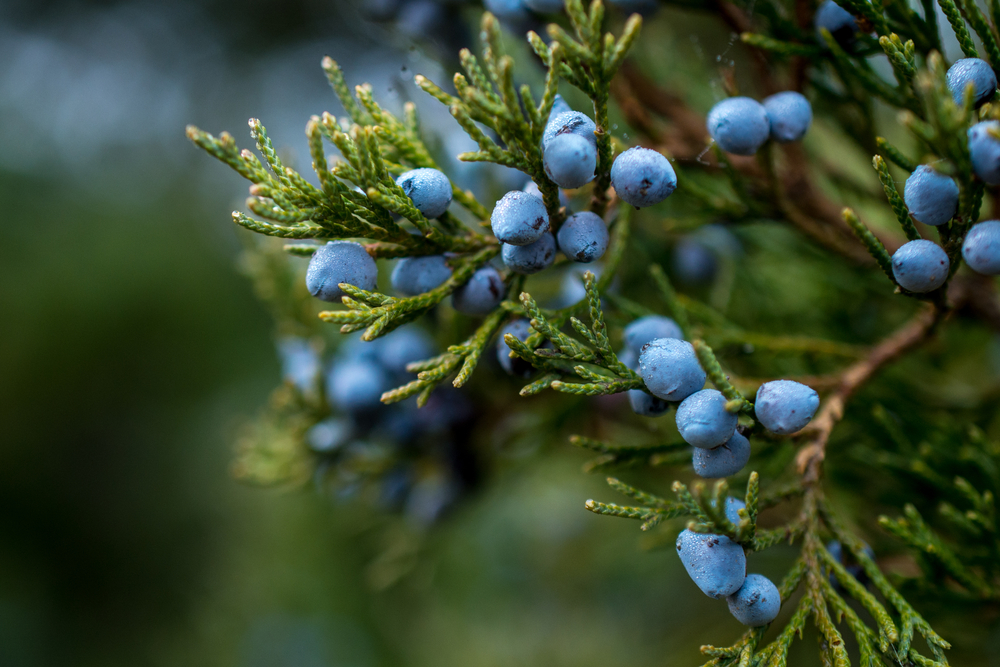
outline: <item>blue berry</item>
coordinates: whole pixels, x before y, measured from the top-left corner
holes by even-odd
[[[967,234],[962,247],[962,256],[971,269],[981,274],[990,275],[1000,274],[1000,221],[992,220],[979,223],[973,226]]]
[[[527,319],[516,319],[507,324],[501,331],[496,346],[496,352],[498,361],[505,372],[510,375],[525,376],[530,374],[532,370],[531,365],[519,357],[512,357],[510,348],[505,341],[505,334],[511,334],[521,342],[525,342],[533,330]]]
[[[739,590],[744,582],[746,574],[746,557],[742,547],[725,536],[710,534],[700,534],[685,528],[679,535],[676,542],[676,549],[687,572],[694,582],[707,596],[717,599],[726,597]]]
[[[675,172],[668,159],[657,151],[637,146],[627,150],[616,157],[611,169],[610,176],[612,184],[619,198],[637,208],[652,206],[664,200],[677,188],[677,178]]]
[[[557,249],[555,238],[551,233],[545,233],[540,239],[528,245],[520,246],[506,244],[502,246],[501,256],[506,266],[516,273],[528,275],[537,273],[551,265],[554,261]]]
[[[604,266],[599,265],[590,265],[586,267],[582,267],[574,264],[562,276],[559,294],[555,301],[555,307],[560,308],[575,304],[587,297],[583,281],[583,275],[587,270],[593,273],[599,279]]]
[[[656,339],[669,338],[683,340],[683,335],[679,327],[672,319],[657,315],[650,315],[638,318],[625,327],[623,334],[625,343],[630,350],[636,354],[640,354],[644,345]]]
[[[758,574],[748,574],[741,588],[735,593],[728,597],[727,601],[731,613],[738,621],[747,626],[756,627],[766,625],[776,618],[780,609],[781,601],[778,589],[768,578]]]
[[[893,275],[899,285],[910,292],[923,293],[932,291],[942,286],[949,276],[950,261],[944,250],[932,241],[921,239],[908,242],[899,248],[892,256]]]
[[[557,114],[554,106],[544,130],[542,140],[543,151],[555,137],[570,134],[583,138],[596,147],[596,138],[594,134],[596,130],[596,125],[593,120],[583,113],[572,110]]]
[[[493,233],[502,243],[519,246],[532,244],[549,231],[549,217],[542,199],[522,191],[510,191],[505,194],[495,206],[491,215],[491,225]]]
[[[544,202],[543,196],[537,184],[533,181],[529,180],[527,184],[523,187],[523,192],[530,194],[538,198]],[[566,193],[559,189],[559,201],[561,206],[569,208],[570,204],[570,199]]]
[[[968,130],[968,145],[973,169],[976,175],[986,183],[990,185],[1000,184],[1000,140],[992,133],[1000,133],[1000,122],[992,120],[977,123]]]
[[[555,137],[545,146],[543,156],[543,165],[547,176],[561,188],[572,189],[581,187],[595,178],[597,159],[597,153],[595,145],[577,134],[563,134]]]
[[[681,401],[702,388],[707,378],[706,372],[701,368],[691,343],[673,338],[660,338],[647,343],[642,349],[639,360],[639,372],[647,387],[655,396],[668,401]]]
[[[745,97],[732,97],[718,103],[708,112],[707,123],[709,133],[722,150],[739,155],[753,155],[768,139],[770,132],[770,123],[763,105],[752,99]]]
[[[335,451],[350,441],[354,431],[354,427],[350,420],[342,417],[332,417],[318,423],[308,430],[305,435],[305,440],[314,451],[324,453]]]
[[[727,400],[722,393],[714,389],[704,389],[694,393],[685,399],[678,408],[676,416],[677,427],[682,438],[689,444],[695,447],[707,449],[718,447],[729,441],[732,437],[738,424],[738,415],[725,410]]]
[[[765,383],[758,389],[754,405],[756,418],[771,432],[779,434],[790,434],[798,431],[807,425],[814,415],[819,405],[819,398],[817,392],[806,385],[794,381],[778,380]]]
[[[653,417],[661,416],[669,410],[670,404],[641,389],[634,389],[627,392],[630,405],[634,413],[644,416]],[[638,353],[627,345],[617,353],[618,360],[632,370],[638,370]]]
[[[969,83],[973,84],[974,90],[973,94],[974,106],[979,106],[993,97],[997,87],[997,78],[991,66],[983,60],[978,58],[963,58],[956,61],[948,70],[946,76],[947,85],[956,104],[960,106],[964,103],[965,90]]]
[[[380,396],[391,387],[391,380],[386,372],[376,363],[360,359],[340,359],[334,364],[327,377],[327,393],[333,406],[352,413],[371,411],[381,405]]]
[[[306,284],[309,292],[315,297],[328,302],[338,301],[346,294],[340,289],[339,284],[346,283],[367,291],[375,290],[377,282],[377,266],[375,261],[359,243],[344,241],[332,241],[318,248],[311,257],[306,274]]]
[[[738,432],[735,432],[731,438],[724,444],[712,449],[695,448],[693,453],[692,462],[695,473],[704,478],[714,479],[728,477],[734,475],[744,468],[750,458],[751,450],[749,440]]]
[[[841,543],[837,540],[833,540],[826,545],[826,548],[835,561],[844,566],[847,572],[861,583],[867,582],[867,575],[863,568],[851,554],[850,563],[845,562],[845,554]],[[872,548],[866,543],[862,543],[864,553],[869,559],[874,560],[876,556]],[[841,585],[836,576],[831,572],[829,576],[830,582],[835,586],[840,587]]]
[[[692,285],[704,284],[712,281],[718,271],[718,261],[713,250],[696,238],[686,237],[679,240],[673,249],[672,258],[672,269],[677,275],[681,282]]]
[[[468,282],[456,289],[452,296],[452,306],[458,311],[467,315],[483,315],[489,313],[502,301],[506,291],[503,281],[499,273],[493,267],[487,266],[476,271]]]
[[[434,345],[427,335],[420,329],[415,326],[403,326],[376,340],[378,359],[383,367],[394,374],[401,374],[406,373],[406,366],[410,363],[426,359],[434,354]]]
[[[784,143],[798,141],[805,135],[812,122],[812,110],[809,101],[800,93],[793,91],[784,91],[765,98],[763,104],[769,121],[770,131],[770,136],[773,140]]]
[[[396,183],[411,200],[416,208],[427,218],[434,219],[445,213],[452,200],[452,186],[446,175],[439,170],[427,168],[420,168],[405,172],[396,179]]]
[[[821,45],[827,45],[820,30],[828,30],[839,44],[847,44],[853,41],[858,30],[858,26],[853,15],[841,7],[832,0],[825,0],[818,8],[814,17],[814,22],[817,39]]]
[[[592,212],[586,211],[569,216],[560,228],[557,237],[559,248],[568,258],[580,263],[589,263],[601,257],[607,249],[609,241],[609,236],[606,225],[601,217]]]
[[[320,371],[321,363],[319,356],[308,340],[296,337],[284,337],[277,342],[277,346],[281,363],[283,379],[297,387],[302,392],[312,391],[316,385],[316,378]]]
[[[928,165],[921,165],[907,178],[904,188],[904,201],[912,217],[922,223],[933,226],[939,226],[947,223],[956,214],[960,190],[953,179],[937,172]]]
[[[439,286],[451,277],[452,271],[443,255],[430,255],[432,256],[412,257],[404,258],[398,261],[391,275],[391,283],[394,290],[405,296],[413,296],[430,291]]]
[[[724,511],[727,519],[735,525],[739,525],[742,519],[739,514],[739,510],[746,508],[745,502],[731,496],[727,496],[725,500],[725,506]]]
[[[632,389],[627,392],[630,406],[634,413],[641,416],[652,417],[656,417],[663,416],[670,409],[671,404],[640,389]]]
[[[553,103],[553,105],[550,111],[549,118],[551,120],[556,118],[562,114],[572,112],[573,110],[570,106],[560,94],[556,94]],[[562,5],[561,1],[559,5]]]
[[[363,333],[355,336],[345,336],[343,341],[337,351],[337,357],[370,361],[374,363],[381,363],[379,357],[379,347],[381,343],[381,338],[374,341],[365,341],[362,337]]]

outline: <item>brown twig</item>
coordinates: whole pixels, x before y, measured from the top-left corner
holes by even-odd
[[[819,480],[819,471],[832,430],[843,417],[846,403],[860,387],[885,365],[921,343],[929,337],[948,311],[934,304],[929,304],[917,316],[873,348],[867,356],[843,371],[838,385],[834,392],[826,398],[815,417],[804,431],[813,435],[796,456],[797,467],[805,482],[811,484]]]

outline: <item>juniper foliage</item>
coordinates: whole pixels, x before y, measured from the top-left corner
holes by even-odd
[[[949,25],[938,26],[933,2],[924,1],[919,12],[903,0],[840,2],[856,17],[861,32],[848,44],[812,27],[813,3],[787,0],[664,2],[683,12],[710,12],[739,37],[755,68],[745,85],[765,95],[792,88],[812,97],[820,122],[839,130],[838,140],[871,157],[874,174],[850,175],[811,145],[767,145],[753,158],[730,156],[709,143],[702,114],[642,70],[641,17],[632,15],[612,35],[602,1],[566,0],[565,17],[547,28],[547,41],[532,31],[526,36],[538,62],[516,64],[504,45],[500,23],[487,12],[481,21],[482,53],[460,52],[462,69],[448,87],[418,75],[416,85],[443,104],[479,148],[459,159],[515,167],[536,182],[555,230],[568,214],[542,165],[540,140],[561,84],[570,85],[591,101],[598,152],[596,179],[585,190],[589,209],[608,220],[613,239],[600,273],[583,274],[584,297],[560,308],[545,308],[523,276],[502,271],[507,296],[494,311],[472,324],[439,355],[409,365],[416,378],[384,393],[382,402],[428,401],[441,384],[466,385],[500,330],[514,318],[528,318],[533,332],[525,341],[507,333],[509,352],[535,370],[519,393],[528,398],[552,390],[573,401],[645,388],[641,377],[614,352],[623,322],[654,312],[671,316],[694,346],[700,363],[755,446],[737,523],[722,511],[731,483],[672,482],[670,498],[609,477],[608,484],[631,504],[587,500],[587,511],[638,520],[642,530],[674,534],[678,528],[728,536],[751,554],[787,544],[798,554],[781,582],[782,613],[772,627],[751,628],[727,647],[702,646],[708,666],[786,665],[792,641],[815,625],[823,665],[946,665],[949,645],[904,592],[926,600],[943,595],[983,604],[1000,600],[1000,552],[994,499],[1000,491],[1000,448],[986,432],[995,395],[982,394],[971,411],[927,404],[942,425],[915,445],[906,424],[884,406],[862,411],[848,404],[894,363],[957,327],[1000,330],[1000,314],[994,282],[962,269],[961,240],[998,196],[973,174],[965,130],[981,119],[1000,119],[1000,102],[974,107],[971,86],[958,105],[946,86],[941,30],[952,30],[964,54],[1000,66],[996,2],[985,13],[972,1],[937,0]],[[448,253],[452,277],[427,293],[403,298],[344,285],[343,307],[318,313],[296,294],[287,261],[266,246],[255,245],[248,268],[284,328],[315,336],[322,321],[371,341],[429,314],[500,251],[500,243],[488,233],[490,206],[455,186],[452,197],[461,210],[428,221],[395,183],[394,177],[411,168],[439,168],[423,138],[413,103],[398,118],[377,103],[368,85],[350,89],[337,63],[327,57],[322,66],[348,117],[313,116],[305,127],[319,188],[281,161],[260,120],[249,121],[259,155],[237,148],[234,138],[188,127],[190,140],[250,181],[249,215],[233,212],[235,223],[259,234],[297,241],[283,246],[284,254],[305,258],[327,239],[357,239],[378,260]],[[733,228],[786,227],[813,246],[799,251],[853,275],[884,275],[880,294],[897,328],[879,340],[853,342],[804,334],[774,333],[766,315],[735,321],[719,294],[680,289],[632,237],[645,227],[677,233],[720,221]],[[932,488],[878,524],[912,552],[921,573],[907,577],[883,570],[866,549],[863,519],[842,503],[824,469],[831,442],[912,482],[910,489]],[[319,382],[314,392],[281,387],[261,425],[245,439],[237,472],[262,481],[302,481],[318,463],[300,443],[307,429],[331,414]],[[613,136],[612,114],[634,130],[633,139],[670,157],[679,178],[674,211],[686,220],[630,209],[615,198],[609,175],[614,155],[627,147],[625,136]],[[683,442],[652,431],[646,442],[624,444],[582,433],[570,442],[595,454],[586,471],[645,468],[689,478],[690,450]],[[753,391],[768,379],[791,376],[821,392],[821,407],[809,426],[792,436],[769,435],[754,418]],[[961,194],[957,214],[935,231],[912,220],[896,184],[903,174],[927,163],[955,179]],[[949,281],[929,294],[909,293],[895,283],[890,256],[902,243],[935,234],[951,261]],[[516,85],[519,68],[540,65],[545,73],[541,89]],[[823,546],[837,539],[859,568],[849,569]],[[630,274],[643,292],[611,289],[616,275]],[[933,520],[918,508],[923,497],[941,498]],[[728,94],[737,94],[734,70],[722,66]],[[872,66],[883,54],[892,70],[892,81]],[[837,433],[858,435],[850,448]],[[642,242],[663,242],[647,230]]]

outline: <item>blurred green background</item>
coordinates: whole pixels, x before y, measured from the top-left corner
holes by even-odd
[[[417,70],[441,81],[451,66],[434,64],[468,37],[460,31],[417,43],[386,26],[360,22],[355,3],[214,0],[200,3],[0,2],[0,598],[0,665],[212,665],[301,667],[700,664],[698,645],[729,643],[742,629],[719,604],[697,593],[665,540],[640,534],[635,523],[593,516],[582,509],[587,497],[615,500],[599,475],[581,475],[582,454],[565,445],[566,432],[592,432],[603,408],[621,413],[622,404],[575,405],[561,396],[540,398],[526,415],[512,415],[517,383],[505,380],[500,396],[495,369],[484,368],[468,391],[490,399],[494,426],[479,429],[478,448],[489,453],[489,482],[426,535],[356,504],[337,504],[310,488],[289,491],[242,486],[228,474],[237,429],[260,408],[279,379],[270,318],[236,268],[241,245],[229,215],[247,193],[240,179],[190,146],[182,131],[189,121],[213,133],[226,129],[247,146],[246,118],[260,117],[289,161],[306,154],[302,131],[309,114],[340,110],[317,64],[326,53],[340,60],[352,82],[371,81],[382,101],[419,100],[430,133],[453,127],[449,116],[418,97],[410,80]],[[858,277],[785,231],[754,229],[743,235],[754,269],[740,268],[730,302],[738,322],[763,331],[817,334],[863,343],[875,340],[904,318],[907,306],[873,304],[878,276]],[[730,53],[729,37],[702,18],[663,13],[646,29],[660,36],[645,47],[653,72],[689,87],[700,109],[721,93],[716,79],[703,83],[718,55]],[[959,330],[950,343],[970,346],[955,394],[996,385],[997,367],[983,332]],[[968,636],[956,653],[980,663],[1000,638],[996,629]],[[780,548],[754,556],[754,570],[778,579],[794,553]],[[512,187],[509,175],[465,168],[469,186]],[[830,461],[835,476],[848,487],[855,482],[858,463]],[[635,248],[665,247],[657,227],[638,232]],[[943,366],[933,354],[914,365],[939,385]],[[666,492],[673,475],[655,471],[645,476],[649,488]],[[815,664],[809,640],[794,647],[795,664]],[[467,150],[454,131],[441,139],[442,152]],[[906,401],[883,387],[871,395],[888,404]],[[630,281],[635,284],[647,257],[638,249]],[[838,136],[820,132],[814,146],[834,145]],[[817,371],[790,365],[781,372]],[[693,65],[676,68],[675,55]]]

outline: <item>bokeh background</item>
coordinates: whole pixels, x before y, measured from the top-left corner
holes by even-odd
[[[591,515],[582,509],[585,498],[611,496],[601,477],[581,474],[582,454],[542,433],[585,431],[588,419],[560,398],[519,416],[512,411],[517,385],[506,380],[495,429],[480,432],[480,447],[491,452],[487,483],[422,537],[362,506],[335,502],[313,489],[263,489],[237,483],[230,474],[233,444],[240,426],[257,412],[280,377],[271,319],[237,269],[241,243],[228,215],[247,193],[239,178],[195,149],[183,136],[187,122],[216,133],[226,129],[248,146],[247,117],[261,117],[282,153],[303,167],[305,122],[312,113],[341,111],[318,66],[323,54],[337,58],[353,83],[369,80],[388,107],[414,98],[442,154],[467,150],[467,139],[411,83],[416,71],[446,81],[458,47],[468,43],[479,8],[454,10],[448,31],[415,15],[399,25],[363,19],[356,3],[321,1],[94,2],[0,1],[0,501],[0,665],[190,665],[368,667],[387,665],[697,665],[699,644],[728,642],[741,631],[737,622],[693,587],[669,548],[640,537],[636,524]],[[649,56],[705,108],[721,93],[713,64],[732,55],[732,40],[701,17],[664,11],[646,29],[659,36]],[[761,326],[833,326],[800,315],[825,287],[807,295],[792,289],[771,297],[784,306]],[[843,337],[878,338],[872,307],[855,301]],[[464,168],[465,185],[492,191],[519,185],[501,171]],[[779,549],[755,557],[757,570],[778,577],[791,555]],[[470,392],[498,391],[495,368],[485,368]],[[800,241],[781,233],[768,238],[769,247],[802,252]],[[994,631],[968,643],[977,660],[998,639]],[[772,267],[786,283],[796,283],[795,264]],[[816,651],[798,643],[792,655],[810,665]],[[848,284],[848,301],[865,292],[867,282]],[[660,474],[649,483],[665,491],[670,480]],[[997,369],[978,355],[969,366]],[[678,71],[675,56],[692,65]]]

